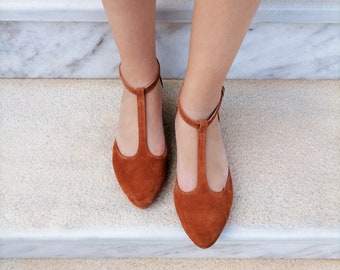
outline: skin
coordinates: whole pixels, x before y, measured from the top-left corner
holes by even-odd
[[[195,0],[187,71],[180,95],[181,104],[183,109],[188,116],[196,120],[208,118],[216,106],[220,97],[221,87],[237,53],[259,4],[261,0],[216,0],[212,1],[202,0]],[[155,1],[125,0],[102,0],[111,29],[121,57],[122,72],[126,80],[133,86],[143,86],[148,84],[152,79],[157,71],[155,44]],[[195,189],[197,180],[197,130],[186,124],[178,114],[175,123],[176,131],[177,153],[177,175],[180,189],[187,192]],[[219,122],[216,118],[207,129],[207,176],[209,187],[215,191],[220,191],[225,187],[228,173],[228,163]],[[125,90],[122,99],[116,137],[118,145],[122,153],[131,157],[137,151],[138,143],[137,111],[136,96]],[[156,155],[160,155],[164,152],[165,146],[161,113],[162,91],[159,83],[147,96],[147,135],[149,150]]]

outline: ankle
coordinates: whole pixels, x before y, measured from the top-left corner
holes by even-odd
[[[218,104],[221,94],[221,90],[220,86],[218,87],[210,88],[208,92],[206,89],[199,89],[191,88],[183,84],[180,94],[180,100],[181,106],[183,110],[191,119],[196,120],[207,119],[212,113]]]
[[[194,99],[186,98],[182,98],[182,94],[180,98],[181,107],[185,114],[190,118],[195,121],[197,121],[209,118],[215,109],[218,104],[218,98],[215,102],[215,100],[212,102],[197,101]]]
[[[124,77],[124,78],[128,84],[135,88],[145,86],[149,84],[155,77],[158,72],[159,68],[159,66],[156,57],[154,60],[134,61],[129,60],[123,61],[121,63],[121,67],[120,65],[121,72]]]

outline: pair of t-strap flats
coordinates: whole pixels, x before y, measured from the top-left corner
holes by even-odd
[[[198,176],[196,188],[190,192],[185,192],[181,190],[176,179],[174,191],[174,201],[176,210],[182,225],[185,231],[192,241],[200,248],[207,248],[213,245],[217,240],[224,228],[229,216],[232,204],[233,196],[232,180],[229,168],[228,169],[228,177],[226,186],[222,191],[216,192],[210,189],[208,185],[206,173],[206,143],[207,129],[217,116],[219,121],[219,111],[224,93],[224,87],[222,87],[220,101],[209,118],[196,121],[187,116],[183,110],[180,103],[180,99],[178,97],[178,113],[186,123],[192,127],[197,129],[198,141]],[[138,118],[138,129],[139,141],[137,153],[133,156],[126,156],[121,153],[118,147],[116,139],[114,142],[112,161],[116,177],[122,189],[130,201],[136,206],[143,209],[148,207],[153,203],[165,180],[167,169],[167,148],[161,156],[154,156],[148,148],[147,143],[146,120],[146,95],[155,88],[159,81],[163,84],[160,75],[159,62],[158,65],[158,71],[153,81],[148,85],[144,87],[133,88],[126,81],[123,76],[119,66],[119,72],[121,80],[126,89],[137,96]]]

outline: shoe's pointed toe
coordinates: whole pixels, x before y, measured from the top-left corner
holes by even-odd
[[[232,181],[229,173],[227,185],[223,191],[219,192],[212,192],[209,188],[199,187],[192,192],[184,192],[179,188],[177,180],[176,183],[174,193],[174,199],[176,210],[183,228],[191,240],[200,248],[207,248],[211,246],[216,242],[224,228],[228,219],[232,204],[233,193],[232,192]]]
[[[132,157],[126,157],[120,153],[116,142],[114,142],[113,155],[112,159],[115,173],[120,186],[130,201],[137,207],[144,209],[150,206],[154,201],[162,186],[166,176],[165,174],[166,170],[166,158],[167,154],[165,149],[164,155],[158,156],[154,156],[148,153],[141,155],[139,154]]]

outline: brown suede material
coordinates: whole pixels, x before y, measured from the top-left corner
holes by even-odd
[[[114,143],[112,161],[117,180],[124,192],[132,203],[139,208],[147,208],[152,204],[161,188],[166,176],[167,164],[167,148],[161,156],[154,156],[149,150],[147,145],[146,122],[146,115],[145,98],[146,94],[154,88],[160,79],[159,70],[154,80],[147,86],[134,89],[125,81],[119,68],[121,79],[126,88],[132,93],[137,95],[139,143],[137,153],[133,156],[129,157],[125,156],[120,152],[116,140]]]
[[[219,192],[214,192],[206,185],[201,185],[191,192],[183,192],[179,187],[176,179],[174,194],[175,207],[181,223],[185,231],[192,241],[200,248],[207,248],[211,246],[215,243],[222,232],[228,219],[232,205],[233,195],[231,175],[229,171],[227,185],[223,191]]]
[[[198,129],[198,177],[196,189],[191,192],[184,192],[179,188],[177,178],[174,191],[174,199],[176,210],[182,225],[185,231],[192,241],[198,246],[202,248],[208,248],[216,242],[222,231],[228,219],[232,205],[233,195],[232,180],[229,168],[228,169],[228,177],[226,187],[220,192],[214,192],[209,188],[206,176],[206,139],[207,129],[209,125],[215,118],[218,114],[224,92],[224,87],[222,87],[220,102],[210,117],[206,120],[195,121],[189,118],[184,112],[178,101],[178,109],[181,116],[187,124]]]
[[[121,154],[115,141],[113,149],[113,164],[116,177],[122,189],[131,202],[138,207],[143,209],[148,207],[152,204],[161,188],[166,175],[166,163],[167,151],[161,156],[155,156],[148,152],[138,152],[134,157],[127,157]]]

